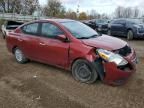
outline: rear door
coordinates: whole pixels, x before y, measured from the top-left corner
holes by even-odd
[[[33,23],[26,25],[22,27],[22,32],[23,32],[18,40],[19,40],[21,44],[20,45],[22,50],[27,57],[33,60],[40,60],[39,53],[40,55],[39,49],[40,45],[39,44],[40,39],[39,30],[40,24],[38,23]]]
[[[124,36],[126,29],[126,21],[124,20],[120,20],[118,24],[118,27],[119,35]]]

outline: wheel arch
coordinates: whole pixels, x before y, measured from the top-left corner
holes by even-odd
[[[12,53],[14,54],[15,49],[19,46],[15,45],[14,45],[12,49]]]
[[[70,70],[71,69],[72,71],[72,67],[77,60],[84,60],[88,61],[97,72],[98,76],[99,79],[100,77],[100,80],[104,80],[105,73],[104,72],[104,67],[100,58],[97,58],[93,61],[92,62],[86,59],[81,57],[82,58],[78,58],[74,59],[72,63],[71,64]]]
[[[131,28],[127,28],[127,32],[130,30],[134,30]]]
[[[72,61],[71,62],[70,66],[70,70],[72,70],[72,67],[74,63],[78,60],[87,60],[83,57],[78,57],[80,58],[76,58]]]

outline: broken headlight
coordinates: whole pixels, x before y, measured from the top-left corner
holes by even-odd
[[[108,62],[113,62],[118,66],[123,66],[127,64],[128,64],[127,60],[126,60],[121,56],[118,54],[113,53],[113,52],[102,49],[98,49],[96,50],[100,57],[104,60]]]

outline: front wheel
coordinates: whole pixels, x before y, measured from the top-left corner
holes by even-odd
[[[28,62],[28,60],[24,55],[22,51],[18,48],[15,48],[14,53],[16,59],[18,63],[24,64],[24,63]]]
[[[84,83],[89,83],[87,84],[93,83],[97,80],[98,76],[98,75],[96,71],[94,67],[93,69],[93,67],[88,61],[84,60],[78,60],[73,64],[72,68],[72,72],[73,76],[76,80],[81,82]]]
[[[132,30],[128,30],[127,35],[127,40],[132,40],[134,36],[133,31]]]

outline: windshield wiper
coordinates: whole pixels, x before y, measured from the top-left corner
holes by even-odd
[[[79,39],[89,39],[89,37],[78,37],[80,38],[76,38]]]
[[[98,35],[97,36],[96,34],[91,36],[88,38],[94,38],[98,36]]]
[[[99,35],[94,34],[96,35],[94,35],[87,37],[80,37],[77,39],[88,39],[97,37]]]

